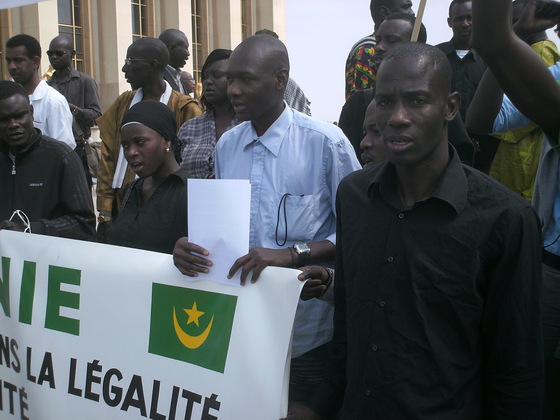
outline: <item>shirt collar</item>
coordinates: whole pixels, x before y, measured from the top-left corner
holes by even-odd
[[[456,50],[453,44],[453,40],[450,40],[450,41],[440,44],[439,47],[442,52],[447,55],[452,54],[456,54]],[[475,50],[471,48],[467,54],[464,59],[465,59],[471,55],[474,60],[474,61],[481,62],[483,61],[476,51]]]
[[[66,78],[59,80],[57,80],[53,78],[51,78],[51,81],[54,83],[63,83],[68,81],[73,78],[80,78],[80,73],[75,68],[71,67],[68,75]],[[56,74],[57,74],[58,71],[55,71],[53,75]]]
[[[293,120],[293,111],[284,100],[284,109],[282,113],[272,125],[267,130],[264,135],[259,138],[254,127],[249,121],[251,136],[245,139],[245,143],[243,144],[244,150],[257,139],[276,157],[277,156],[282,143]]]
[[[450,159],[448,165],[440,177],[438,184],[432,193],[429,199],[435,198],[447,203],[452,206],[456,213],[461,213],[467,202],[468,185],[466,176],[461,162],[453,146],[449,145],[449,151]],[[370,198],[375,194],[379,194],[388,204],[400,209],[403,207],[396,189],[396,170],[395,165],[387,161],[378,170],[368,188],[367,193]]]
[[[174,77],[179,78],[180,78],[181,74],[182,74],[182,70],[180,69],[176,69],[170,65],[168,64],[166,68],[167,68],[168,72],[174,76]]]
[[[38,100],[43,99],[46,95],[49,87],[46,82],[47,81],[41,80],[35,89],[33,93],[34,94],[29,95],[30,100]]]

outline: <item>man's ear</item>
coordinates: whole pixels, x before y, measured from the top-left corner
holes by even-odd
[[[283,68],[283,69],[278,70],[275,75],[277,85],[277,89],[282,89],[286,87],[289,79],[289,72],[287,69]]]
[[[447,99],[446,108],[447,106],[446,118],[445,118],[448,122],[454,119],[459,109],[461,102],[461,97],[459,93],[460,92],[453,92],[448,95]]]
[[[154,58],[149,62],[150,66],[150,69],[153,71],[157,71],[160,65],[158,60]]]
[[[41,57],[35,56],[34,56],[32,60],[36,71],[38,71],[40,67],[41,61]]]
[[[452,29],[452,22],[451,18],[447,18],[447,23],[450,29],[451,27]]]
[[[29,105],[30,109],[31,117],[33,118],[34,113],[34,109],[32,105],[31,104]]]
[[[381,6],[380,9],[380,14],[383,20],[387,20],[385,19],[389,16],[390,12],[387,6]]]
[[[74,58],[76,54],[76,50],[73,50],[70,52],[72,60]]]

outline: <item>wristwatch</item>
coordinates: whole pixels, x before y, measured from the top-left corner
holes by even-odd
[[[307,244],[305,243],[298,243],[293,246],[294,249],[296,253],[299,257],[299,265],[300,267],[305,266],[307,265],[310,259],[311,250]]]

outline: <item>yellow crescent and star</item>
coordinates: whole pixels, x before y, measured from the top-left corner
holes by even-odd
[[[175,306],[173,309],[173,319],[175,331],[178,338],[184,346],[190,349],[195,349],[201,346],[207,339],[213,324],[214,317],[213,315],[205,330],[199,335],[193,336],[185,332],[178,323]],[[196,302],[195,301],[191,309],[183,309],[188,315],[187,325],[194,322],[198,328],[199,326],[199,318],[206,313],[198,310]]]

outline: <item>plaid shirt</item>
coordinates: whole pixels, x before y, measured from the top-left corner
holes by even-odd
[[[292,108],[305,114],[311,116],[310,106],[310,102],[307,98],[302,90],[296,82],[291,78],[289,78],[284,95],[284,99],[288,104]]]
[[[214,178],[215,149],[216,143],[216,131],[214,113],[210,110],[202,115],[187,121],[183,124],[178,133],[179,142],[182,148],[182,159],[181,166],[187,168],[188,174],[188,178]],[[227,129],[228,130],[237,125],[239,122],[235,117]]]

